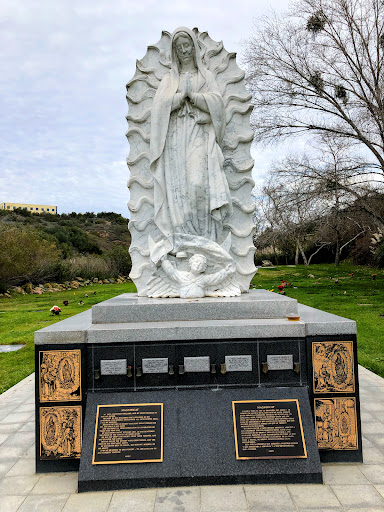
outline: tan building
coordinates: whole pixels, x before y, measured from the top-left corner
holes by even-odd
[[[19,208],[30,211],[32,213],[45,213],[47,212],[53,214],[57,214],[57,206],[49,205],[26,204],[22,203],[14,203],[4,202],[0,204],[0,209],[4,210],[8,210],[10,211],[15,210]]]

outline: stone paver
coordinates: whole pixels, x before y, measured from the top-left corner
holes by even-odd
[[[159,489],[157,492],[154,512],[177,512],[181,511],[186,512],[200,512],[201,505],[200,504],[200,488],[196,487],[191,487],[189,488],[181,488]]]
[[[60,495],[58,494],[54,496],[50,495],[43,495],[39,496],[31,495],[26,497],[21,506],[17,510],[17,512],[57,512],[61,511],[68,499],[70,495]]]
[[[10,469],[14,466],[17,460],[18,459],[10,458],[12,459],[7,459],[3,458],[5,459],[0,459],[0,479],[8,473]]]
[[[33,489],[31,493],[34,494],[72,494],[77,492],[77,473],[56,473],[52,474],[46,475],[41,475],[39,480]]]
[[[293,484],[287,486],[296,505],[299,509],[304,508],[320,509],[327,508],[338,508],[342,510],[341,504],[330,487],[326,485],[318,485],[304,484],[292,485]]]
[[[286,485],[245,485],[244,489],[250,512],[268,511],[279,512],[283,510],[287,512],[296,510],[295,506]]]
[[[7,477],[3,478],[0,483],[0,495],[28,495],[36,484],[40,477],[40,475],[21,475],[23,476]]]
[[[384,511],[384,500],[377,490],[371,485],[343,485],[345,486],[337,485],[332,485],[331,487],[342,504],[346,508],[381,507]]]
[[[35,473],[35,460],[31,459],[19,458],[15,464],[13,460],[13,464],[12,466],[6,474],[7,477],[25,475],[34,475]]]
[[[214,512],[218,511],[223,512],[230,512],[234,511],[239,512],[248,512],[248,507],[243,486],[206,486],[201,488],[201,512]]]
[[[384,380],[365,369],[359,367],[361,396],[364,464],[323,464],[324,485],[236,485],[149,489],[77,494],[77,473],[55,473],[35,475],[34,417],[34,379],[32,375],[0,396],[0,512],[199,512],[336,512],[384,512]]]
[[[1,512],[17,512],[17,511],[22,503],[26,498],[25,496],[18,496],[14,495],[12,496],[1,496]]]
[[[68,499],[63,509],[63,512],[107,512],[112,496],[112,492],[98,492],[96,493],[92,493],[72,494]]]
[[[29,420],[31,416],[31,412],[22,412],[18,413],[14,412],[9,413],[11,414],[5,415],[5,417],[4,418],[0,420],[0,424],[9,424],[16,423],[20,424],[25,422]]]
[[[371,448],[366,448],[365,450],[363,446],[363,457],[364,465],[377,464],[384,464],[384,453],[379,449],[375,447]]]
[[[361,471],[359,466],[355,466],[344,464],[335,465],[325,464],[323,467],[323,482],[328,485],[335,484],[347,485],[352,484],[368,484],[370,483]]]
[[[157,489],[143,489],[139,490],[134,490],[114,491],[108,510],[108,512],[129,512],[133,511],[138,512],[144,512],[153,511],[155,504]]]
[[[375,484],[384,484],[384,464],[382,465],[377,465],[363,466],[361,469],[362,473],[366,476],[370,483]]]

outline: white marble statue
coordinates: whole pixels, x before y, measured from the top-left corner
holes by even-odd
[[[255,272],[253,261],[251,188],[253,184],[250,174],[253,163],[248,152],[252,137],[248,122],[250,108],[243,81],[244,75],[236,65],[233,54],[226,53],[221,43],[214,43],[207,34],[181,27],[171,34],[164,32],[158,44],[149,48],[143,60],[137,62],[137,72],[127,86],[130,113],[127,117],[130,128],[127,134],[131,150],[128,161],[131,171],[129,183],[131,194],[130,204],[132,244],[130,249],[133,265],[131,276],[137,286],[139,295],[154,297],[173,297],[234,296],[248,290],[250,280]]]
[[[182,233],[198,235],[216,241],[222,236],[224,219],[232,212],[232,203],[228,183],[223,167],[224,159],[220,145],[225,131],[225,109],[222,97],[212,73],[203,66],[196,37],[193,32],[186,28],[179,28],[173,33],[171,41],[171,69],[161,80],[152,104],[150,146],[151,162],[150,166],[154,177],[154,206],[155,222],[165,237],[173,244],[174,233]]]

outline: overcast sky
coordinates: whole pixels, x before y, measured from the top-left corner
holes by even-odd
[[[130,174],[125,162],[129,149],[125,134],[127,130],[126,113],[125,84],[134,76],[135,60],[143,57],[147,46],[158,42],[162,30],[172,31],[179,26],[197,27],[202,31],[207,30],[214,40],[223,40],[226,50],[238,52],[241,61],[242,42],[252,34],[254,19],[272,10],[283,11],[288,7],[288,0],[156,0],[0,0],[0,201],[58,205],[59,212],[114,211],[128,216],[127,203],[130,195],[125,185]],[[255,160],[254,179],[258,178],[276,155],[276,148],[265,150],[256,147],[252,153]]]

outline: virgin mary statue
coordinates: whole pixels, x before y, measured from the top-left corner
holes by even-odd
[[[231,195],[223,168],[223,155],[220,147],[226,126],[224,102],[212,73],[203,64],[195,34],[187,28],[181,27],[173,33],[171,41],[171,69],[161,81],[154,98],[151,113],[150,166],[154,179],[154,220],[158,228],[173,248],[175,235],[193,235],[221,243],[223,238],[223,219],[232,213]]]

